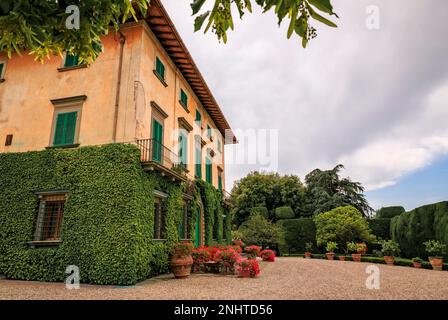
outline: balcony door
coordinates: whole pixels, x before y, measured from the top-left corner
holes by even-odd
[[[152,128],[152,160],[159,163],[162,163],[163,155],[163,126],[160,122],[155,119],[153,119]]]

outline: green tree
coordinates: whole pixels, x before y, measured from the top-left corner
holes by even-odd
[[[333,241],[339,244],[342,249],[346,250],[346,243],[354,241],[363,241],[368,242],[375,241],[375,237],[371,233],[367,221],[355,207],[351,206],[345,206],[343,207],[339,207],[327,212],[319,214],[314,217],[314,221],[316,225],[316,241],[318,246],[325,245],[328,241]]]
[[[298,177],[293,175],[282,176],[276,173],[267,173],[251,172],[245,177],[236,182],[232,191],[232,197],[235,203],[234,212],[234,223],[239,226],[243,222],[249,217],[253,207],[266,207],[269,213],[269,218],[274,218],[274,210],[279,207],[290,206],[298,216],[303,212],[303,205],[305,188]]]
[[[29,50],[36,58],[42,61],[54,54],[60,54],[67,50],[79,56],[81,62],[91,62],[95,60],[101,51],[101,41],[100,37],[108,34],[111,25],[118,31],[120,23],[146,15],[150,0],[22,0],[0,0],[0,52],[6,52],[10,58],[13,52],[20,53]],[[205,31],[211,28],[220,40],[227,41],[227,31],[234,28],[232,11],[235,7],[241,19],[246,12],[252,12],[252,3],[254,2],[263,9],[263,12],[274,10],[279,20],[279,25],[285,18],[289,19],[288,39],[295,33],[302,38],[302,44],[305,48],[308,41],[316,36],[316,30],[309,22],[311,18],[332,27],[337,26],[322,15],[333,15],[337,17],[329,0],[214,0],[213,9],[200,13],[204,4],[213,2],[213,0],[190,0],[193,13],[196,17],[194,25],[195,31],[200,30],[206,19],[209,19]],[[80,12],[80,29],[66,28],[66,22],[73,12],[66,12],[68,5],[76,5]]]
[[[372,216],[373,209],[369,206],[364,194],[364,187],[358,182],[354,182],[347,178],[340,178],[340,171],[345,167],[342,165],[338,165],[330,170],[323,171],[319,169],[316,169],[309,173],[305,178],[307,188],[306,191],[306,204],[305,209],[310,214],[316,214],[328,211],[337,207],[350,205],[355,207],[357,209],[366,217]]]
[[[284,236],[282,227],[278,225],[273,223],[269,220],[259,214],[254,214],[246,221],[240,226],[238,230],[241,236],[242,241],[247,245],[258,245],[264,247],[272,245],[277,245],[283,242]]]

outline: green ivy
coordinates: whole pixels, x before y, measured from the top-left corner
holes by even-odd
[[[207,194],[202,194],[206,208],[206,227],[209,240],[217,210],[221,210],[213,187],[189,188],[183,183],[172,182],[155,172],[147,173],[141,169],[139,150],[134,145],[113,144],[72,149],[61,149],[33,152],[0,154],[0,231],[0,273],[12,279],[47,281],[62,281],[66,278],[65,270],[68,265],[77,265],[80,269],[81,281],[85,283],[131,285],[148,277],[167,271],[169,252],[173,243],[179,240],[178,227],[184,212],[184,193],[189,193],[194,199],[190,206],[189,231],[194,230],[197,206],[201,190]],[[27,245],[33,239],[38,203],[35,191],[69,189],[65,206],[61,234],[62,243],[57,247],[32,248]],[[153,241],[154,205],[154,189],[165,192],[169,195],[164,204],[167,242]]]

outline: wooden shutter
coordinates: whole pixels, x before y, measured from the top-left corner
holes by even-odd
[[[207,156],[206,161],[206,181],[210,183],[212,183],[213,179],[212,178],[212,163],[211,161]]]
[[[162,152],[163,132],[163,126],[157,120],[153,119],[153,130],[152,134],[153,144],[153,160],[160,163],[162,160]]]
[[[67,52],[64,66],[67,67],[77,66],[79,61],[79,60],[78,56],[74,55],[72,55]]]
[[[67,113],[61,113],[57,115],[56,125],[54,138],[53,143],[55,146],[64,145],[74,144],[75,135],[76,127],[77,112],[71,112]]]
[[[201,147],[197,145],[195,149],[196,149],[195,160],[195,175],[200,179],[202,179],[202,158]]]
[[[4,63],[0,63],[0,79],[4,78],[2,76],[4,65]]]
[[[65,144],[70,145],[70,144],[74,144],[75,134],[76,128],[76,124],[77,112],[66,113],[66,123]]]

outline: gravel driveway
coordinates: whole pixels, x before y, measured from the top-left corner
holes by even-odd
[[[417,269],[396,266],[376,265],[380,271],[380,289],[367,289],[365,284],[368,276],[365,269],[372,264],[351,262],[331,261],[314,259],[290,258],[277,258],[275,263],[261,262],[261,275],[254,279],[241,279],[234,276],[227,276],[204,274],[196,274],[185,280],[176,280],[170,275],[166,275],[144,281],[135,286],[127,287],[84,285],[78,290],[67,290],[63,283],[46,283],[23,281],[0,280],[0,299],[217,299],[221,300],[232,299],[390,299],[441,299],[448,300],[448,272]]]

